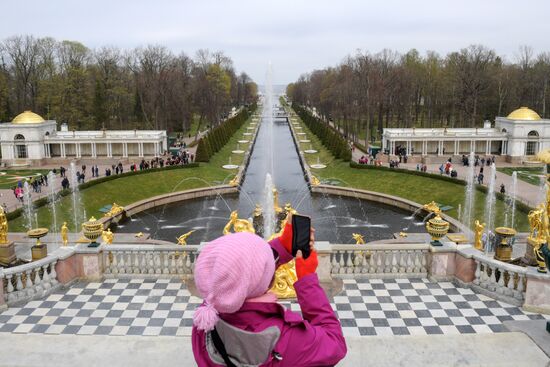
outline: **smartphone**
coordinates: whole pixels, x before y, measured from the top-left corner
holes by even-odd
[[[311,226],[311,218],[307,216],[292,214],[292,230],[293,234],[292,249],[292,254],[294,258],[298,250],[301,250],[303,258],[306,259],[310,256],[310,248]]]

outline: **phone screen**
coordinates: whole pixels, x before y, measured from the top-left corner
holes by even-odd
[[[298,250],[302,250],[302,255],[304,259],[308,258],[310,254],[310,247],[311,225],[311,221],[310,217],[295,214],[292,217],[293,243],[292,244],[292,255],[295,257]]]

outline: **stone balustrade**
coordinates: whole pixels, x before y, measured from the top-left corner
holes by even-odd
[[[185,246],[171,245],[110,245],[104,246],[102,252],[104,268],[104,276],[109,277],[116,277],[122,275],[174,276],[191,276],[198,253],[199,246],[189,245]]]
[[[49,256],[41,260],[11,268],[4,269],[0,276],[3,281],[3,301],[8,305],[12,305],[24,302],[36,298],[41,298],[49,294],[59,286],[56,270],[56,265],[59,259],[53,256]]]
[[[334,276],[345,277],[360,275],[365,275],[379,277],[393,277],[397,278],[404,277],[426,277],[428,273],[428,259],[430,247],[428,244],[393,244],[389,245],[377,244],[369,245],[332,245],[330,257],[331,274]]]
[[[475,275],[473,282],[474,285],[486,291],[485,293],[498,299],[502,299],[516,305],[522,305],[525,298],[525,294],[527,281],[527,268],[514,265],[495,260],[483,255],[481,253],[472,255],[476,265]]]

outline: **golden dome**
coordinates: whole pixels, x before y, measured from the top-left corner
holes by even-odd
[[[510,113],[507,117],[508,119],[517,120],[526,120],[530,121],[541,120],[541,117],[536,112],[532,110],[527,107],[521,107]]]
[[[12,123],[17,124],[32,124],[41,123],[45,121],[41,116],[31,111],[27,110],[20,114],[15,117],[12,121]]]

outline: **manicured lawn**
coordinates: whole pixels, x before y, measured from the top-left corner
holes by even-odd
[[[311,140],[311,146],[320,153],[314,154],[305,154],[306,160],[309,165],[317,163],[317,156],[320,162],[328,166],[324,169],[311,169],[312,173],[322,181],[333,184],[379,192],[397,196],[423,204],[433,201],[454,207],[445,213],[455,218],[458,218],[458,206],[464,203],[465,186],[459,184],[426,177],[417,176],[400,172],[365,169],[356,169],[350,168],[349,163],[335,159],[314,134],[309,131],[298,117],[303,132],[307,133],[307,139]],[[484,212],[486,196],[483,192],[476,191],[475,208],[474,218],[484,220]],[[516,229],[526,232],[529,228],[526,213],[517,211],[516,218]],[[505,204],[497,199],[496,206],[496,215],[495,226],[504,225],[504,212]],[[301,149],[309,149],[309,143],[301,143]]]
[[[161,171],[121,178],[96,185],[81,191],[81,198],[88,217],[93,215],[97,218],[103,215],[98,209],[114,202],[122,206],[157,195],[196,188],[219,185],[232,179],[238,170],[224,170],[221,165],[228,163],[228,157],[232,155],[232,163],[240,165],[244,155],[231,154],[231,150],[236,150],[237,140],[241,140],[249,122],[247,121],[243,126],[232,138],[228,144],[212,157],[210,163],[201,163],[201,167]],[[59,200],[56,207],[58,228],[66,220],[71,231],[74,231],[72,204],[71,197],[67,196]],[[49,206],[38,208],[38,225],[50,228],[51,224],[51,218]],[[9,222],[10,231],[25,231],[23,216]],[[247,149],[248,144],[240,146],[243,150]]]
[[[539,167],[504,167],[500,168],[497,168],[498,171],[506,174],[511,176],[515,170],[517,173],[517,177],[521,180],[537,186],[540,185],[540,177],[543,173],[543,168]]]
[[[16,186],[18,181],[24,181],[25,179],[29,179],[34,176],[45,175],[50,171],[48,170],[32,169],[10,169],[6,170],[0,170],[0,189],[8,189]]]

